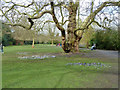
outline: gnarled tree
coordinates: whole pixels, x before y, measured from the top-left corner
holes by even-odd
[[[109,29],[109,27],[108,27],[98,22],[100,22],[97,18],[104,14],[104,8],[113,7],[113,8],[117,10],[116,7],[117,6],[120,6],[120,1],[106,1],[98,3],[97,7],[96,5],[95,7],[95,3],[98,2],[94,0],[90,0],[89,3],[90,5],[87,6],[87,3],[85,8],[81,6],[86,5],[80,3],[84,1],[82,0],[70,0],[67,2],[61,2],[58,0],[52,0],[44,2],[40,1],[41,0],[37,1],[32,0],[32,1],[30,4],[26,5],[21,4],[17,4],[17,0],[16,2],[9,1],[11,2],[5,2],[5,0],[4,0],[2,4],[3,6],[2,11],[1,9],[2,15],[5,19],[6,18],[8,23],[5,23],[12,26],[20,26],[28,30],[31,29],[34,24],[35,21],[33,20],[39,20],[41,19],[45,21],[46,19],[46,18],[50,16],[48,15],[49,13],[52,17],[53,18],[45,22],[54,22],[57,28],[61,31],[62,39],[62,46],[63,50],[67,53],[72,52],[78,52],[79,50],[79,43],[85,30],[87,29],[87,31],[89,27],[93,22],[95,23],[99,26],[106,29]],[[30,22],[30,26],[24,26],[24,24],[19,24],[19,21],[20,19],[23,15],[28,17],[28,22]],[[20,17],[16,18],[15,16],[16,20],[16,21],[13,22],[11,18],[9,18],[9,14],[15,12],[16,12],[16,15]],[[106,21],[107,21],[110,23],[113,21],[109,19],[109,17],[104,15],[101,20],[104,18],[103,22]],[[82,8],[83,12],[84,11],[86,10],[87,15],[86,15],[85,19],[80,18],[81,14],[82,16],[83,14],[80,9]],[[78,21],[80,20],[83,22],[77,26],[77,19]],[[11,5],[9,6],[7,6],[6,3],[9,4]],[[65,25],[67,25],[67,28],[65,28]],[[58,13],[54,12],[57,10]],[[113,11],[111,8],[111,12]],[[24,2],[25,4],[27,3],[25,2]],[[21,9],[18,8],[20,7]],[[64,17],[67,16],[66,18]],[[46,17],[44,16],[48,16]],[[60,18],[61,15],[61,19]],[[59,21],[61,20],[61,22]],[[42,18],[43,17],[45,18]]]

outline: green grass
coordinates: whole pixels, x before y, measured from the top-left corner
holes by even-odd
[[[71,65],[66,66],[67,63],[88,62],[100,62],[99,59],[95,58],[82,58],[77,55],[69,57],[62,56],[58,56],[55,58],[49,58],[42,60],[31,60],[27,59],[25,60],[21,60],[17,57],[21,56],[25,56],[23,55],[16,54],[19,52],[27,52],[27,55],[43,55],[49,53],[53,54],[56,53],[63,53],[63,51],[60,47],[44,45],[35,45],[35,48],[31,48],[31,45],[26,45],[24,46],[9,46],[4,48],[3,61],[2,60],[3,66],[3,70],[2,75],[3,75],[2,79],[3,88],[77,88],[96,87],[101,87],[102,85],[105,87],[104,85],[110,82],[108,81],[110,80],[103,78],[102,79],[102,75],[110,69],[102,67],[98,69],[97,68],[93,66],[89,67],[75,65],[69,66]],[[116,85],[112,84],[110,84],[110,86],[112,85],[112,87],[116,87]],[[88,51],[84,51],[82,52],[91,53]],[[109,65],[111,64],[109,63],[104,63]],[[105,62],[100,61],[103,63]],[[98,77],[99,75],[100,79]]]

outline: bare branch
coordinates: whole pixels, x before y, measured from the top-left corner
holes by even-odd
[[[12,22],[10,20],[0,8],[1,13],[2,11],[3,17],[4,15],[6,19],[10,22]]]
[[[28,19],[31,24],[29,28],[30,29],[31,29],[34,23],[31,18],[28,18]]]
[[[110,30],[111,29],[107,27],[100,24],[96,21],[92,21],[95,23],[100,27],[102,27],[102,28]]]
[[[63,26],[64,18],[62,11],[62,7],[60,5],[60,11],[62,18],[62,24]]]
[[[70,20],[65,20],[62,25],[63,25]]]
[[[104,3],[100,5],[100,7],[89,15],[85,20],[81,26],[81,28],[76,29],[77,31],[81,30],[82,27],[82,31],[84,29],[86,29],[90,26],[88,25],[92,25],[91,24],[94,20],[95,17],[103,8],[109,6],[107,5],[115,6],[119,6],[120,4],[120,2],[104,2]],[[76,32],[76,31],[75,30],[75,32]]]
[[[63,2],[58,3],[60,4],[54,5],[54,7],[61,6],[65,3]]]
[[[53,23],[55,22],[53,21],[48,20],[44,22],[42,27],[41,30],[42,30],[45,24],[50,22]]]
[[[36,11],[37,12],[32,15],[33,16],[35,15],[44,9],[44,7],[49,6],[47,5],[51,5],[49,3],[44,5],[41,7],[41,8]]]
[[[68,10],[69,8],[67,5],[63,4],[62,6]]]
[[[64,29],[59,23],[55,15],[54,10],[54,2],[51,2],[51,6],[52,14],[53,19],[58,29],[62,31],[66,31]]]
[[[15,6],[18,6],[26,8],[32,5],[33,5],[34,1],[35,0],[31,0],[33,1],[29,4],[25,6],[26,5],[14,4],[16,3],[12,2]]]
[[[92,0],[91,7],[91,14],[93,11],[94,1]]]
[[[41,8],[36,11],[37,12],[32,15],[32,16],[36,15],[36,14],[44,9],[44,7],[49,6],[47,5],[51,5],[49,3],[44,5],[41,7]],[[65,2],[61,2],[61,3],[54,5],[54,7],[62,6],[64,3]]]
[[[29,4],[25,6],[25,5],[16,4],[13,2],[12,1],[13,5],[9,8],[11,9],[8,9],[5,13],[5,14],[11,10],[16,6],[18,6],[26,8],[32,5],[33,5],[34,1],[35,0],[31,0],[33,1]]]
[[[39,14],[39,15],[33,17],[29,17],[32,19],[36,19],[40,18],[45,14],[47,13],[52,14],[52,12],[47,10],[45,11],[44,11],[40,13]]]
[[[80,0],[76,0],[75,6],[76,5],[78,8]]]

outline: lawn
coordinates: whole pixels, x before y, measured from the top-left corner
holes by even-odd
[[[117,87],[116,83],[110,83],[110,75],[107,79],[105,72],[109,72],[111,65],[112,67],[112,63],[104,62],[105,61],[100,61],[100,59],[96,58],[84,58],[79,56],[79,54],[74,55],[69,57],[65,55],[69,55],[67,54],[65,54],[61,48],[61,47],[56,46],[44,45],[40,44],[42,45],[35,45],[35,48],[31,48],[31,45],[15,46],[9,46],[4,48],[4,53],[2,56],[2,81],[2,88],[89,88],[98,87],[96,88],[103,87]],[[55,59],[51,57],[43,59],[21,59],[17,57],[39,55],[49,55],[56,55]],[[96,63],[100,62],[109,67],[106,67],[102,66],[102,67],[78,65],[67,65],[65,64],[72,63]],[[82,52],[86,53],[90,53],[89,49],[88,51],[81,51],[82,54]],[[115,75],[111,76],[111,77],[115,77],[113,76]]]

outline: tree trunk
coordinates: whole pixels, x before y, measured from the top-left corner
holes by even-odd
[[[89,48],[89,44],[87,40],[86,47],[87,48]]]
[[[67,31],[67,38],[66,40],[65,31],[61,31],[62,35],[62,46],[63,50],[67,53],[72,52],[79,52],[79,43],[81,39],[81,37],[79,37],[75,36],[74,32],[76,28],[76,17],[78,5],[77,7],[76,4],[75,5],[72,1],[69,6],[69,10],[68,8],[69,14],[69,21]]]
[[[34,39],[33,37],[32,48],[34,48]]]
[[[76,37],[75,40],[75,52],[79,52],[79,45],[80,41],[82,38],[83,37],[79,37],[75,36]]]
[[[51,44],[53,47],[53,39],[50,41],[52,42]]]
[[[71,50],[69,51],[74,52],[75,52],[77,47],[78,47],[78,42],[75,37],[74,32],[74,31],[76,28],[76,19],[77,9],[76,5],[75,5],[71,3],[69,7],[69,22],[67,32],[68,36],[67,34],[68,38],[67,36],[69,46]]]

